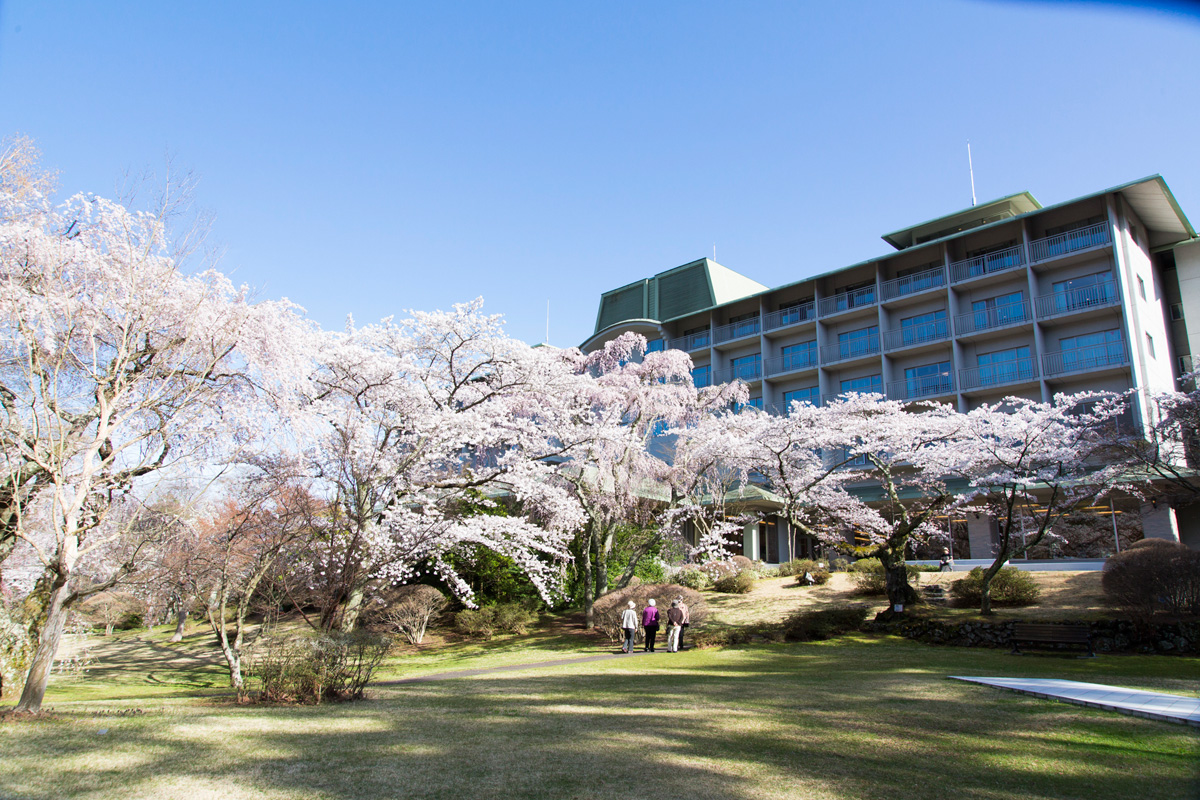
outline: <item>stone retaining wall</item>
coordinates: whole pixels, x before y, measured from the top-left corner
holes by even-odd
[[[1103,620],[1087,623],[1063,621],[1064,624],[1087,624],[1091,630],[1093,647],[1097,653],[1122,652],[1200,655],[1200,621],[1161,624],[1139,625],[1123,620]],[[970,622],[956,623],[917,617],[886,622],[877,621],[865,623],[865,630],[893,634],[928,643],[970,647],[1011,648],[1010,639],[1014,624],[1018,622],[1047,623],[1043,620],[1028,620],[996,622]],[[1037,645],[1046,648],[1080,651],[1079,645]]]

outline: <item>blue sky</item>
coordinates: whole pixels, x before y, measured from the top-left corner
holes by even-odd
[[[20,132],[34,138],[64,190],[111,195],[127,171],[162,170],[166,155],[201,178],[195,201],[216,215],[211,239],[224,249],[221,268],[267,297],[289,296],[326,328],[341,328],[348,313],[361,322],[484,296],[488,310],[505,314],[511,334],[531,342],[544,338],[546,303],[551,306],[550,341],[576,345],[591,333],[600,292],[707,255],[766,285],[777,285],[883,254],[880,234],[970,205],[965,143],[971,140],[980,201],[1028,189],[1045,205],[1160,172],[1195,223],[1200,221],[1199,103],[1200,22],[1181,14],[1120,5],[959,0],[922,3],[680,2],[612,3],[0,2],[0,136]]]

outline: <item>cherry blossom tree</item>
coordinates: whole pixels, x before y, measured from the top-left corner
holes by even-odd
[[[325,335],[316,357],[317,368],[310,378],[309,435],[302,453],[316,493],[330,502],[322,533],[314,539],[298,574],[310,600],[322,609],[319,628],[350,630],[373,590],[387,584],[404,584],[426,571],[438,575],[457,595],[471,602],[470,586],[455,573],[450,554],[480,545],[512,559],[547,599],[553,595],[569,536],[580,520],[580,509],[563,485],[550,479],[555,469],[547,460],[562,450],[542,423],[554,408],[545,398],[570,390],[576,378],[557,350],[531,347],[505,336],[499,317],[484,315],[479,300],[444,312],[414,313],[408,318]],[[463,508],[502,500],[512,507],[507,515],[467,514]]]
[[[33,550],[47,577],[47,602],[39,640],[17,710],[31,712],[39,710],[69,608],[85,597],[114,586],[137,567],[136,561],[117,564],[105,578],[85,585],[76,579],[87,561],[131,533],[109,514],[119,498],[142,490],[153,475],[180,468],[191,459],[211,459],[262,432],[261,390],[283,379],[296,365],[280,357],[305,333],[289,303],[251,303],[247,293],[214,271],[184,275],[170,244],[162,214],[135,212],[101,198],[77,195],[55,209],[36,187],[18,194],[0,180],[0,322],[4,352],[0,372],[0,455],[13,537]],[[44,522],[35,531],[23,511],[40,503]],[[30,474],[40,491],[30,499]]]
[[[1118,436],[1115,422],[1125,410],[1125,398],[1115,394],[1087,392],[1058,396],[1049,404],[1011,396],[1001,403],[981,406],[968,413],[961,445],[965,459],[960,469],[979,496],[974,504],[991,515],[998,523],[993,562],[984,572],[980,613],[992,614],[990,587],[992,579],[1010,559],[1019,558],[1054,535],[1055,524],[1106,493],[1121,488],[1131,489],[1131,462],[1118,456],[1114,446]]]

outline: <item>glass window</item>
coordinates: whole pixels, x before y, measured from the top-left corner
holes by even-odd
[[[1025,317],[1022,292],[1019,291],[997,296],[978,301],[972,302],[972,310],[974,317],[974,330],[981,330],[1017,322],[1024,321]]]
[[[1151,358],[1156,358],[1154,343],[1153,339],[1151,335],[1147,333],[1146,336],[1147,346],[1148,352]]]
[[[785,302],[779,305],[779,325],[786,325],[795,324],[803,320],[810,319],[814,317],[814,310],[811,304],[812,298]]]
[[[986,385],[1033,379],[1033,363],[1028,345],[977,355],[980,385]]]
[[[841,393],[882,393],[882,378],[881,374],[877,374],[854,379],[842,380],[840,384]]]
[[[711,386],[711,367],[708,365],[704,365],[693,368],[691,372],[695,387],[700,388]]]
[[[665,347],[665,341],[661,338],[659,339],[649,340],[647,343],[646,352],[650,353],[663,351]]]
[[[858,283],[836,288],[834,292],[836,300],[836,310],[840,311],[871,304],[875,302],[875,280],[871,280]]]
[[[948,393],[952,391],[951,363],[947,361],[905,369],[906,397],[911,398]]]
[[[1062,367],[1066,369],[1082,369],[1109,364],[1115,364],[1124,362],[1124,344],[1119,329],[1108,330],[1079,335],[1060,339]]]
[[[755,354],[732,359],[731,364],[733,378],[745,381],[752,381],[761,378],[761,353],[755,353]]]
[[[1067,311],[1110,303],[1116,296],[1116,287],[1110,271],[1105,271],[1053,283],[1054,307],[1055,312]]]
[[[820,404],[819,385],[807,388],[784,392],[783,398],[785,413],[789,410],[794,402],[798,402],[805,403],[816,406]]]
[[[1184,317],[1182,303],[1173,303],[1169,306],[1170,314],[1170,318],[1173,320],[1182,320]]]
[[[945,338],[949,335],[947,313],[944,309],[901,319],[902,338],[904,346],[927,341],[934,341]]]
[[[878,352],[879,351],[878,326],[872,326],[865,328],[838,334],[839,358],[846,358]]]
[[[817,351],[816,340],[781,347],[782,364],[781,370],[788,371],[817,365]]]

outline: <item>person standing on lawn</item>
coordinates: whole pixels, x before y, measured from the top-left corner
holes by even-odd
[[[676,597],[683,618],[680,626],[679,638],[677,650],[683,649],[683,636],[690,624],[690,610],[685,602],[683,596]]]
[[[655,642],[659,626],[659,612],[656,606],[656,599],[650,598],[647,606],[643,609],[642,616],[642,625],[645,631],[646,639],[645,651],[650,652],[655,652]]]
[[[667,648],[668,652],[678,652],[680,638],[682,631],[682,627],[683,613],[680,608],[680,604],[679,600],[674,600],[671,607],[667,613],[668,624],[667,641]]]
[[[622,646],[622,652],[629,653],[633,652],[634,642],[634,637],[638,623],[638,616],[635,609],[636,605],[632,599],[622,614],[621,625],[624,635],[624,642]]]

